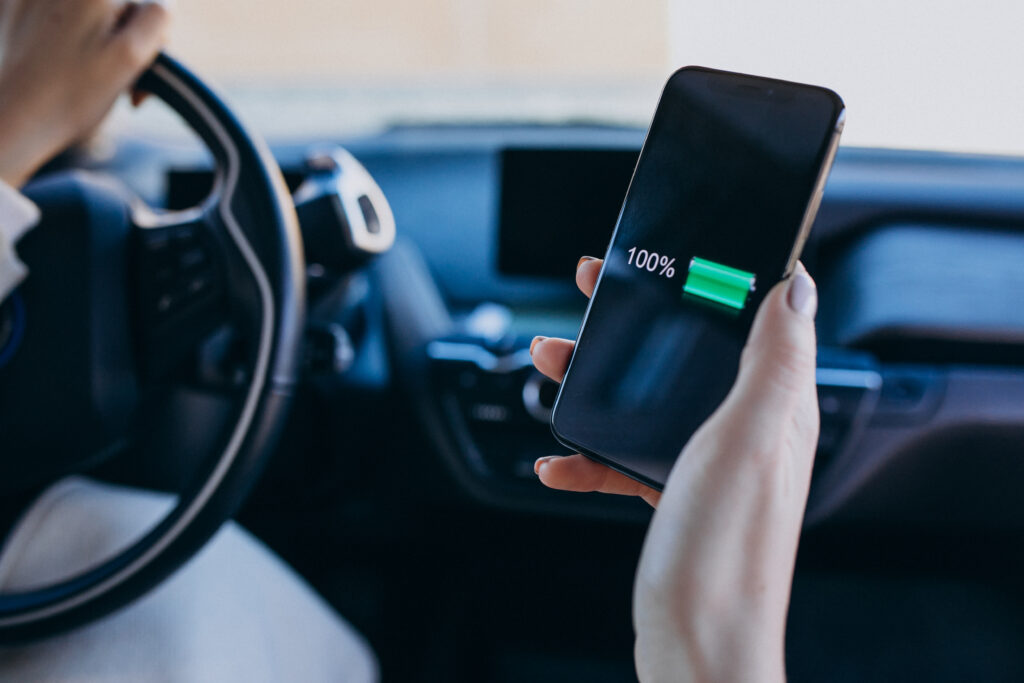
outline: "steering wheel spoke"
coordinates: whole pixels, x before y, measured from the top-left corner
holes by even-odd
[[[136,322],[138,334],[140,369],[145,380],[160,380],[175,372],[197,344],[225,323],[227,311],[223,258],[213,231],[216,220],[209,209],[199,209],[163,214],[153,214],[146,209],[137,209],[133,212]]]

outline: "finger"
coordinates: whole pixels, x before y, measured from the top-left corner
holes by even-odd
[[[130,92],[130,98],[132,106],[138,108],[151,94],[138,88],[132,88]]]
[[[578,261],[576,275],[576,282],[579,288],[588,298],[592,295],[604,260],[593,257],[585,256]]]
[[[115,27],[114,42],[122,65],[130,69],[133,73],[150,64],[166,42],[171,15],[163,4],[156,2],[128,3],[122,10]]]
[[[117,12],[114,17],[113,32],[117,32],[123,29],[132,19],[139,8],[139,3],[130,0],[119,7]]]
[[[530,351],[533,362],[538,371],[556,382],[561,382],[567,368],[575,345],[573,341],[562,339],[537,336],[531,343]]]
[[[535,465],[535,470],[541,482],[547,487],[560,490],[576,492],[597,492],[640,497],[653,507],[657,506],[661,493],[585,456],[577,454],[569,456],[550,456],[538,459]]]

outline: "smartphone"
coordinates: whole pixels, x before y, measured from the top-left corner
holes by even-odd
[[[645,140],[572,355],[552,411],[551,426],[555,437],[564,445],[660,490],[685,443],[725,398],[736,377],[740,356],[758,307],[768,291],[794,269],[816,213],[844,122],[844,104],[837,94],[825,88],[698,67],[685,67],[675,72],[667,82]]]

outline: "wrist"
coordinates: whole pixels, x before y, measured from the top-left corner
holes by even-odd
[[[56,141],[62,139],[63,131],[58,130],[53,126],[48,126],[37,120],[33,121],[31,116],[12,112],[5,107],[0,106],[0,178],[13,187],[19,188],[26,183],[37,170],[59,150],[54,146]]]
[[[635,656],[638,675],[644,683],[660,681],[756,681],[760,683],[782,683],[786,680],[784,652],[786,609],[778,610],[776,600],[762,601],[757,591],[745,591],[735,586],[717,590],[704,581],[688,586],[685,580],[677,581],[670,591],[660,584],[655,588],[639,573],[634,595]]]
[[[694,629],[682,634],[667,627],[646,630],[638,628],[634,652],[638,678],[643,683],[656,683],[672,681],[685,681],[695,683],[710,683],[720,681],[771,683],[786,683],[783,646],[765,643],[762,635],[745,628],[734,629],[724,634],[719,627]]]

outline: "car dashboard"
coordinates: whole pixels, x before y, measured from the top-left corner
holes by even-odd
[[[822,426],[807,524],[830,521],[1001,526],[1024,522],[1024,510],[996,476],[982,495],[952,507],[934,490],[960,489],[967,480],[981,486],[1017,455],[999,444],[1012,434],[1024,434],[1019,406],[1024,405],[1024,310],[1019,305],[1024,279],[1018,264],[1024,261],[1024,162],[1018,159],[846,148],[840,150],[804,260],[820,287],[818,384]],[[403,127],[344,144],[374,175],[394,208],[400,243],[367,270],[368,284],[379,296],[381,330],[374,330],[401,386],[430,438],[431,453],[473,502],[544,512],[643,519],[646,510],[630,502],[549,492],[538,485],[531,465],[538,456],[562,452],[546,426],[555,386],[532,369],[527,348],[533,335],[575,337],[586,304],[572,278],[576,255],[602,255],[643,136],[635,129],[538,127]],[[283,169],[296,185],[309,145],[292,145],[276,150]],[[950,445],[986,433],[984,454],[961,461]]]

